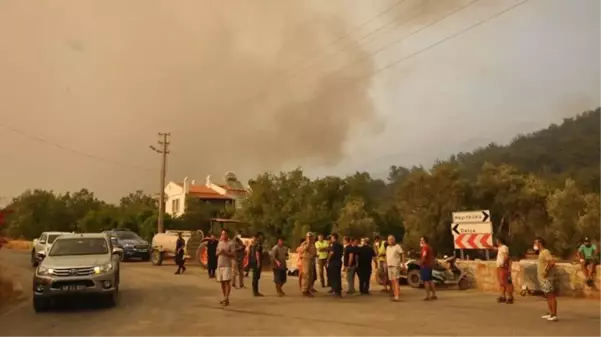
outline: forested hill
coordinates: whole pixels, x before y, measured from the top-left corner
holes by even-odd
[[[593,111],[587,111],[573,118],[567,118],[559,125],[553,124],[547,128],[533,133],[516,137],[509,145],[503,146],[492,144],[484,148],[480,148],[471,153],[461,153],[453,156],[449,159],[460,163],[471,177],[475,177],[480,171],[485,162],[499,164],[503,163],[513,165],[521,171],[529,173],[534,173],[559,186],[563,184],[566,178],[573,178],[583,191],[599,193],[601,181],[600,176],[601,147],[600,116],[600,107]]]

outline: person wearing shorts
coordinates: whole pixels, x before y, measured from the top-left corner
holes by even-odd
[[[423,235],[420,239],[421,252],[420,256],[420,277],[426,291],[426,296],[424,299],[425,301],[436,300],[437,298],[434,285],[432,276],[432,272],[434,264],[434,255],[432,250],[428,243],[428,238]]]
[[[231,291],[232,269],[232,264],[231,260],[235,258],[235,249],[233,244],[229,240],[228,234],[226,230],[222,230],[220,240],[216,248],[217,262],[216,279],[220,284],[224,299],[219,303],[225,306],[229,305],[229,296]]]
[[[513,287],[511,277],[511,261],[509,257],[509,249],[504,239],[498,236],[497,240],[497,258],[496,262],[497,266],[497,272],[498,280],[500,288],[500,296],[497,300],[498,303],[504,303],[511,304],[514,302],[513,293]]]
[[[393,301],[398,302],[399,300],[400,290],[399,279],[401,274],[401,270],[405,269],[405,261],[404,254],[403,250],[400,245],[396,243],[396,239],[393,235],[389,235],[387,240],[388,244],[386,248],[386,262],[388,269],[387,268],[388,275],[388,279],[391,283],[392,292],[393,296]]]
[[[587,237],[583,239],[583,244],[579,247],[578,251],[578,255],[584,276],[585,276],[586,284],[589,286],[593,286],[596,267],[598,263],[597,258],[599,254],[598,253],[596,245],[591,243],[590,239]]]
[[[538,278],[541,289],[545,296],[547,301],[548,310],[547,314],[543,315],[542,318],[551,321],[557,321],[557,298],[555,282],[556,278],[555,267],[555,261],[550,251],[545,248],[545,241],[541,238],[536,238],[534,242],[534,249],[539,251],[537,270]]]
[[[277,244],[273,247],[270,254],[271,256],[273,266],[274,282],[276,287],[276,291],[279,296],[285,296],[282,287],[286,283],[287,279],[287,271],[288,249],[284,244],[283,238],[278,238]]]

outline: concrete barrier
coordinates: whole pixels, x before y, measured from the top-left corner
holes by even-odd
[[[580,265],[568,263],[556,263],[556,270],[558,275],[559,295],[572,297],[583,298],[599,299],[601,286],[600,269],[597,265],[595,285],[592,287],[587,286]],[[485,291],[497,292],[499,288],[497,277],[496,264],[494,261],[484,261],[477,260],[473,261],[459,261],[457,265],[469,271],[470,287]],[[537,260],[520,260],[522,261],[512,263],[512,279],[516,293],[525,285],[530,289],[539,289],[537,275]]]

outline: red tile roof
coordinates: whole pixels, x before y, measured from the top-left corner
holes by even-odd
[[[189,188],[189,192],[192,196],[204,199],[215,199],[228,200],[232,200],[232,198],[228,196],[224,195],[222,195],[218,193],[212,189],[204,185],[190,185]]]

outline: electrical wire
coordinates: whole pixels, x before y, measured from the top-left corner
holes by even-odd
[[[320,78],[322,78],[338,72],[356,63],[367,59],[374,56],[414,35],[463,10],[481,0],[473,0],[468,3],[459,7],[451,12],[436,20],[401,38],[394,41],[379,49],[375,53],[371,53],[363,57],[356,59],[347,65],[332,72],[327,73]],[[269,96],[273,92],[269,91],[269,86],[261,90],[255,94],[235,101],[229,101],[232,109],[238,109],[242,106],[245,106],[248,110],[248,105],[253,103],[257,104],[260,98],[265,95]],[[282,88],[281,84],[275,89]],[[411,18],[412,20],[418,17],[418,16]]]
[[[393,4],[369,19],[355,27],[348,33],[331,42],[331,43],[323,48],[326,50],[349,37],[350,37],[356,32],[403,4],[407,0],[401,0],[394,3]],[[324,59],[340,51],[340,49],[330,53],[324,54],[306,62],[305,63],[313,64],[317,61]],[[396,22],[393,20],[388,23],[370,32],[366,35],[360,38],[359,41],[361,41],[370,36],[376,33],[390,24]],[[293,76],[299,73],[308,67],[302,66],[298,71],[293,72]],[[289,73],[294,69],[290,69],[285,73]],[[296,68],[295,64],[292,68]],[[300,61],[299,63],[297,65],[300,65]]]
[[[150,172],[154,172],[158,170],[135,165],[132,165],[109,159],[75,149],[61,144],[56,142],[51,141],[39,136],[31,134],[20,129],[4,123],[0,123],[0,128],[7,130],[14,133],[19,134],[24,137],[29,138],[43,144],[54,147],[61,150],[73,153],[73,154],[95,160],[106,163],[125,168]]]

